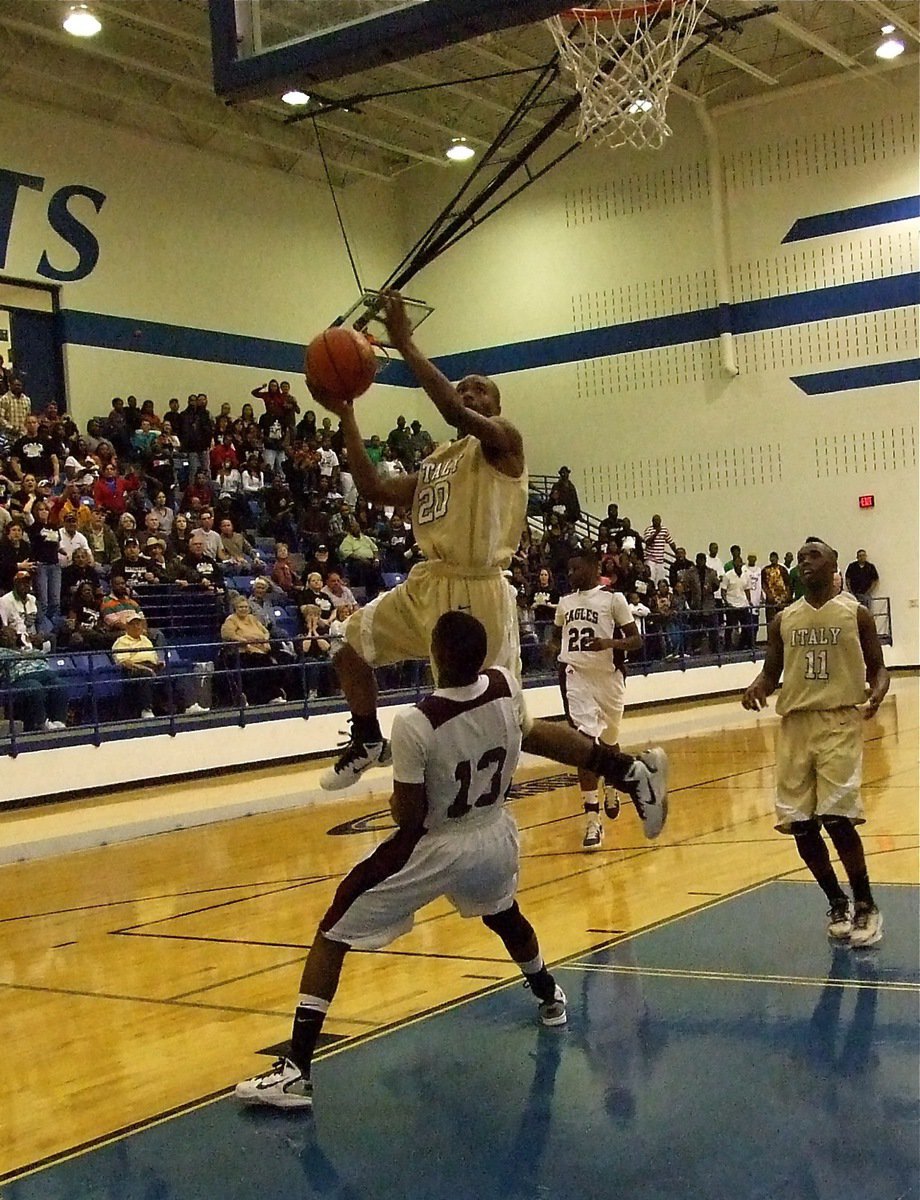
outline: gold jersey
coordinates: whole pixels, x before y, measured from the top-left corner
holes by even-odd
[[[519,478],[511,478],[490,465],[477,438],[470,435],[438,447],[420,465],[412,509],[412,526],[419,547],[429,560],[475,571],[506,569],[518,544],[526,513],[528,489],[526,467]]]
[[[784,651],[783,683],[776,707],[780,715],[799,710],[824,710],[854,706],[862,703],[866,696],[866,670],[858,631],[857,614],[859,606],[855,598],[845,592],[833,597],[819,608],[814,607],[803,597],[781,612],[780,627]]]

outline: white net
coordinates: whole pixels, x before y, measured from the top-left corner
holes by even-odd
[[[671,82],[699,19],[710,0],[653,0],[645,5],[599,9],[576,8],[547,20],[564,66],[572,73],[581,100],[577,139],[584,141],[596,135],[613,146],[628,144],[638,149],[658,149],[672,132],[667,123],[667,101]]]

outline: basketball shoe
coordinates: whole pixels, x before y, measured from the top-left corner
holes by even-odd
[[[335,764],[321,774],[319,782],[324,791],[343,790],[353,785],[368,768],[377,765],[384,766],[391,762],[392,756],[389,743],[385,738],[378,742],[364,743],[355,739],[353,734]]]
[[[587,818],[584,836],[582,845],[584,849],[589,851],[598,850],[602,847],[603,839],[603,827],[599,817],[592,812]]]
[[[642,822],[645,835],[650,840],[658,837],[667,821],[668,811],[667,789],[668,759],[663,749],[657,747],[648,749],[636,757],[619,788],[630,796]]]
[[[290,1059],[283,1057],[275,1062],[269,1070],[239,1083],[235,1089],[234,1095],[241,1101],[288,1109],[313,1107],[313,1086],[311,1080],[304,1077],[300,1069]]]
[[[562,988],[556,983],[553,999],[542,1001],[539,1005],[539,1013],[542,1024],[549,1027],[558,1027],[567,1024],[566,997]]]
[[[611,820],[615,820],[619,815],[621,806],[619,797],[615,788],[609,785],[605,785],[604,790],[604,808],[606,816]]]
[[[854,906],[854,911],[850,941],[850,946],[854,948],[865,948],[878,943],[882,938],[883,919],[881,914],[875,905],[858,902]]]
[[[827,912],[828,921],[827,926],[827,935],[829,939],[841,941],[849,940],[853,926],[849,900],[845,897],[832,902]]]

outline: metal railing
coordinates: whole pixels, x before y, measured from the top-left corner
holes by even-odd
[[[242,727],[259,722],[347,711],[330,658],[290,654],[291,640],[272,638],[270,660],[260,665],[247,661],[238,644],[212,640],[156,647],[161,666],[155,679],[134,677],[107,651],[68,650],[0,657],[0,704],[6,721],[0,722],[0,753],[12,756],[28,751],[160,734],[179,735],[183,730],[232,725]],[[641,617],[645,640],[641,650],[629,656],[629,673],[642,675],[746,661],[755,662],[763,656],[767,610],[762,605],[740,632],[744,644],[736,648],[726,643],[721,613],[685,613],[675,618]],[[555,684],[558,674],[551,650],[552,622],[537,622],[522,627],[522,669],[525,688]],[[408,662],[376,670],[382,702],[416,703],[432,685],[429,667],[423,662]],[[42,664],[46,674],[35,681],[43,691],[39,702],[33,686],[10,681],[20,660]],[[883,597],[873,600],[873,612],[882,642],[891,643],[890,600]],[[49,711],[62,715],[64,728],[46,730],[42,727]],[[141,718],[141,707],[150,694],[157,717]],[[140,684],[150,683],[151,694]]]

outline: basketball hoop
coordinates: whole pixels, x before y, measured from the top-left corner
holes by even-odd
[[[596,135],[614,146],[628,144],[637,149],[659,149],[671,132],[665,116],[670,85],[689,41],[709,0],[650,0],[646,3],[605,8],[573,8],[547,20],[563,65],[572,73],[581,101],[576,138],[582,142]]]

